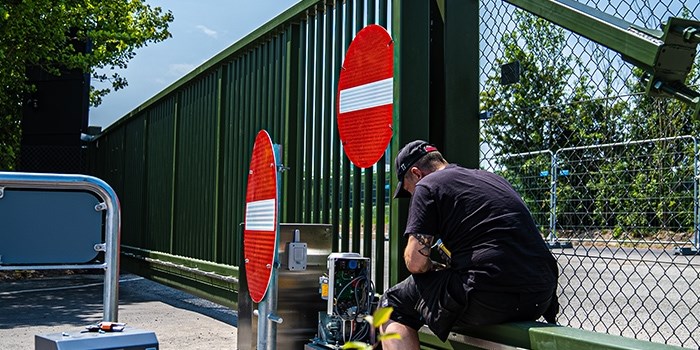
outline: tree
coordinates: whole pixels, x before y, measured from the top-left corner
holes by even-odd
[[[514,11],[515,29],[505,34],[501,40],[504,55],[496,60],[496,67],[515,61],[520,63],[522,71],[520,81],[510,85],[501,85],[497,68],[486,80],[486,87],[481,95],[482,109],[493,112],[493,117],[483,124],[484,141],[489,144],[499,163],[502,174],[511,181],[524,198],[540,225],[545,225],[549,219],[550,194],[549,173],[552,155],[564,148],[619,141],[621,127],[615,115],[626,108],[624,102],[611,103],[608,99],[595,99],[596,86],[590,81],[587,68],[578,57],[567,51],[567,38],[563,29],[523,11]],[[568,154],[559,154],[566,165],[565,171],[570,175],[559,179],[558,192],[571,194],[572,198],[586,198],[575,192],[591,180],[589,171],[601,160],[600,149],[583,150],[576,150],[575,160],[567,161]],[[567,213],[594,212],[594,203],[589,199],[558,202],[558,211]],[[591,217],[570,217],[571,224],[576,225]],[[598,93],[608,96],[611,92],[610,84],[602,84],[603,88]],[[609,72],[603,75],[606,80],[612,79]],[[546,150],[552,153],[530,153]]]
[[[61,71],[78,69],[89,74],[94,81],[111,83],[111,88],[90,89],[90,101],[93,106],[99,105],[103,97],[111,91],[124,88],[128,82],[116,72],[111,75],[97,73],[105,68],[114,70],[126,68],[128,63],[135,55],[135,50],[148,44],[163,41],[171,36],[168,27],[173,18],[171,11],[164,12],[160,7],[151,7],[142,0],[118,0],[110,1],[88,0],[5,0],[0,5],[0,59],[2,66],[0,73],[0,155],[0,169],[12,169],[20,137],[21,106],[24,97],[34,89],[26,78],[27,67],[36,67],[55,75],[60,75]],[[80,50],[86,43],[89,50]]]

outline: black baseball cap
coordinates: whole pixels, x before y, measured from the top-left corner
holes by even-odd
[[[434,145],[422,140],[415,140],[405,145],[399,152],[395,160],[398,183],[393,198],[407,198],[411,196],[410,192],[404,190],[402,184],[404,175],[408,172],[412,165],[425,155],[431,152],[438,151],[438,150]]]

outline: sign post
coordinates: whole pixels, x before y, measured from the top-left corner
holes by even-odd
[[[278,208],[278,169],[282,168],[278,164],[279,149],[274,148],[268,133],[262,129],[256,137],[250,164],[247,187],[244,236],[244,261],[246,268],[246,273],[251,299],[258,304],[258,329],[257,350],[267,349],[274,350],[276,346],[276,323],[281,323],[282,319],[276,315],[277,301],[277,269],[279,265],[278,256],[279,235]]]

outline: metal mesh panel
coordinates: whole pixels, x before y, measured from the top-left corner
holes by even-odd
[[[25,145],[21,147],[18,170],[28,172],[65,173],[84,173],[86,169],[86,151],[81,145],[69,146],[47,145]]]
[[[692,119],[688,107],[679,101],[645,96],[640,72],[613,52],[586,39],[499,1],[484,0],[481,6],[481,99],[484,110],[482,126],[481,167],[501,174],[511,181],[526,201],[559,262],[560,272],[559,300],[563,307],[558,322],[568,326],[694,348],[700,347],[700,306],[697,302],[700,288],[700,256],[694,255],[698,248],[698,122]],[[700,18],[700,4],[696,1],[669,0],[665,1],[580,1],[587,5],[640,26],[657,29],[669,17]],[[698,88],[697,62],[687,84]],[[518,66],[521,74],[508,76],[506,69]]]

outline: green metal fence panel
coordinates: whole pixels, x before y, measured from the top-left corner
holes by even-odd
[[[173,213],[175,158],[176,102],[176,96],[170,96],[159,103],[153,105],[148,114],[147,123],[146,150],[146,167],[145,196],[146,206],[145,211],[146,219],[144,230],[141,234],[144,238],[143,246],[155,251],[166,252],[172,252],[170,236],[171,238],[174,217]]]
[[[344,55],[355,34],[368,23],[379,23],[389,27],[389,1],[362,1],[338,2],[303,1],[185,76],[108,128],[98,139],[93,150],[101,164],[94,166],[97,172],[111,182],[125,203],[124,241],[133,249],[203,260],[230,265],[238,265],[240,258],[240,225],[243,220],[247,171],[254,135],[262,128],[267,129],[275,142],[283,145],[283,164],[289,168],[283,174],[282,220],[287,222],[328,223],[333,224],[334,250],[354,251],[375,259],[374,268],[378,289],[386,286],[385,238],[388,227],[385,223],[390,172],[386,168],[391,152],[377,166],[363,169],[353,166],[344,154],[335,124],[337,83]],[[181,276],[173,280],[173,284],[183,285]]]
[[[241,237],[249,159],[255,134],[264,127],[283,148],[282,163],[289,168],[282,174],[281,221],[332,224],[334,251],[354,251],[373,258],[373,274],[378,293],[407,275],[401,255],[408,200],[388,201],[397,183],[390,164],[398,148],[418,137],[437,143],[448,159],[473,168],[504,150],[495,141],[498,135],[512,136],[517,122],[495,127],[490,120],[478,125],[479,99],[489,101],[490,92],[511,90],[494,83],[501,64],[519,57],[505,55],[529,28],[546,28],[538,21],[528,28],[518,28],[523,19],[511,6],[499,0],[466,1],[460,0],[413,1],[363,0],[334,1],[304,0],[203,64],[105,130],[92,145],[92,170],[115,189],[123,203],[123,242],[155,259],[169,255],[233,266],[241,262]],[[546,122],[527,127],[538,130],[518,144],[522,148],[513,153],[541,150],[585,146],[584,140],[599,144],[629,140],[628,135],[652,132],[651,138],[697,134],[692,122],[664,123],[668,118],[684,121],[688,111],[668,102],[647,100],[628,85],[635,73],[615,56],[566,31],[556,54],[531,55],[567,74],[557,77],[545,99],[529,94],[523,104],[510,109],[493,109],[503,115],[536,115]],[[345,155],[335,124],[337,83],[344,55],[356,33],[370,22],[387,26],[395,41],[394,137],[387,153],[374,168],[360,169],[351,164]],[[642,307],[654,320],[672,319],[674,323],[641,322],[637,313],[631,318],[619,317],[631,306],[590,298],[583,301],[619,311],[604,316],[621,322],[600,323],[569,309],[579,298],[580,287],[571,282],[564,286],[563,320],[570,325],[677,344],[697,346],[697,305],[686,306],[687,318],[673,308],[665,315],[655,307]],[[650,28],[671,15],[698,18],[698,1],[666,0],[656,2],[624,0],[620,1],[586,1],[611,14]],[[545,129],[568,117],[570,124],[594,116],[596,132],[586,139]],[[696,280],[688,279],[684,288],[674,286],[663,293],[677,295],[678,306],[697,296]],[[529,189],[544,195],[536,212],[539,221],[557,215],[548,215],[547,186]],[[621,126],[613,116],[655,121],[655,125]],[[634,325],[671,328],[672,335],[656,330],[636,332]],[[181,276],[172,278],[173,286],[201,282]],[[579,83],[597,82],[588,96]],[[489,141],[476,147],[480,128]],[[508,163],[488,165],[498,172],[515,163]],[[595,237],[598,245],[616,243],[605,237]],[[682,270],[694,273],[696,266],[687,261]],[[601,283],[587,276],[596,269],[586,270],[585,283]],[[549,180],[535,172],[533,184]],[[630,255],[618,246],[614,250],[630,261]],[[607,289],[601,294],[613,300],[617,294]],[[540,82],[547,80],[534,78],[525,70],[522,77]],[[563,265],[578,267],[562,254]],[[563,59],[574,54],[584,57],[571,61]],[[596,246],[580,241],[587,251]],[[177,267],[168,266],[168,273],[176,274]],[[479,164],[478,149],[486,154]],[[559,40],[557,31],[546,37]],[[683,259],[668,257],[673,264]],[[608,128],[615,132],[601,136]],[[225,281],[228,289],[235,281]],[[611,269],[602,272],[615,276]]]
[[[207,260],[213,258],[215,235],[217,187],[217,145],[219,119],[213,107],[217,102],[218,90],[216,73],[211,73],[191,83],[190,87],[181,92],[177,125],[176,152],[175,193],[173,241],[173,254]]]
[[[122,240],[123,244],[139,246],[143,244],[143,235],[134,233],[141,232],[144,219],[144,196],[146,184],[145,179],[145,147],[146,131],[145,112],[125,123],[124,132],[124,165],[129,164],[123,168],[123,195],[119,197],[122,208],[122,216],[123,220],[122,229],[123,236]]]
[[[123,172],[125,164],[124,162],[126,153],[124,144],[125,136],[125,128],[121,128],[109,134],[108,137],[98,140],[97,147],[100,147],[100,151],[105,157],[101,159],[104,163],[102,170],[101,178],[110,184],[111,187],[119,194],[123,193],[124,185],[124,179]]]

